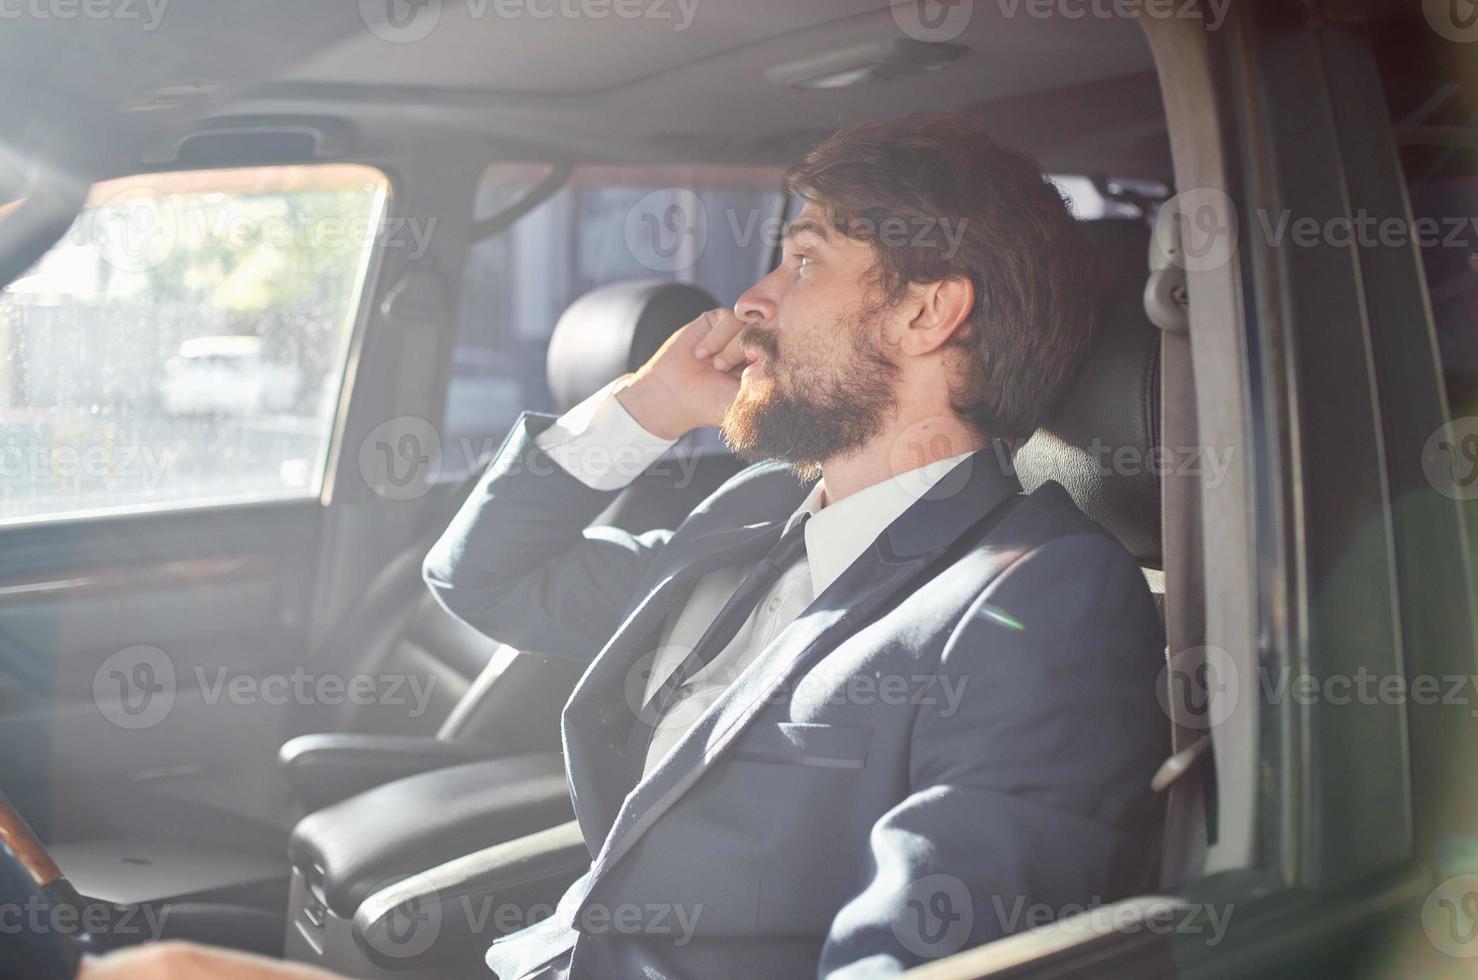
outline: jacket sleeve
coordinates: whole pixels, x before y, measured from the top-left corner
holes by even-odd
[[[555,423],[555,417],[527,412],[521,416],[480,480],[424,561],[423,574],[435,597],[447,610],[489,636],[521,650],[582,659],[592,659],[612,635],[658,551],[672,534],[664,529],[635,535],[612,527],[586,527],[613,500],[617,492],[589,487],[537,445],[537,435]]]
[[[1168,751],[1169,724],[1154,691],[1164,661],[1162,629],[1142,574],[1133,558],[1107,535],[1081,534],[1049,541],[1018,559],[979,596],[947,642],[937,671],[960,691],[955,703],[923,704],[913,720],[908,795],[873,825],[862,888],[834,917],[823,947],[818,975],[833,980],[897,975],[910,967],[1113,900],[1137,860],[1155,809],[1149,781]]]

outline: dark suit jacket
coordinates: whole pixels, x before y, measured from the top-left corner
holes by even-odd
[[[589,661],[562,717],[569,790],[593,863],[548,920],[495,942],[487,962],[505,980],[534,969],[572,946],[574,977],[861,977],[887,974],[1115,897],[1125,888],[1155,816],[1148,782],[1168,750],[1168,727],[1153,689],[1163,662],[1163,632],[1137,561],[1052,483],[1027,496],[989,450],[966,459],[890,526],[728,689],[649,779],[633,787],[636,762],[623,756],[647,664],[665,620],[703,574],[732,563],[758,561],[809,489],[778,464],[753,465],[730,480],[675,529],[637,535],[589,524],[613,499],[567,474],[533,443],[552,418],[525,414],[425,563],[426,579],[450,612],[516,648]]]

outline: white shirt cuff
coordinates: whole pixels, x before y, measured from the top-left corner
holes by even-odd
[[[592,489],[604,491],[620,490],[630,484],[677,441],[659,437],[644,429],[618,401],[614,393],[625,377],[609,383],[563,415],[550,427],[535,437],[536,445],[553,459],[567,472]]]

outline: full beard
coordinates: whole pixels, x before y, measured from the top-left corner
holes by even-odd
[[[721,423],[721,435],[737,456],[746,461],[776,460],[785,462],[800,479],[819,478],[823,461],[857,453],[882,432],[897,405],[892,381],[899,368],[883,352],[880,334],[882,309],[872,309],[858,316],[853,323],[838,322],[837,335],[851,338],[846,363],[806,369],[780,356],[776,334],[760,327],[746,326],[740,342],[764,352],[763,376],[748,378]]]

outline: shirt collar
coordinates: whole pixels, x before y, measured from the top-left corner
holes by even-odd
[[[862,554],[882,532],[959,463],[973,454],[969,452],[929,463],[858,491],[839,501],[823,506],[824,481],[819,480],[785,524],[787,531],[805,514],[811,515],[804,529],[807,557],[814,595],[818,596]]]

